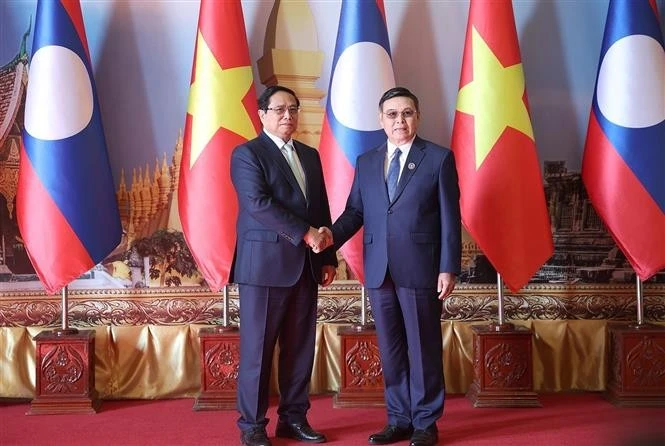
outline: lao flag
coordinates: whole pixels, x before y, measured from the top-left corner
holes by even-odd
[[[609,6],[586,142],[582,167],[582,177],[592,203],[613,237],[641,279],[646,280],[665,267],[665,53],[655,2],[645,0],[611,0]]]
[[[382,94],[395,85],[383,0],[343,1],[330,80],[326,110],[319,147],[333,221],[343,212],[353,181],[356,157],[386,141],[386,135],[379,125],[378,104]],[[342,254],[348,265],[359,280],[364,283],[362,243],[362,229],[342,247]]]
[[[240,0],[225,1],[203,0],[201,4],[184,137],[183,154],[181,162],[178,198],[180,218],[187,243],[204,277],[211,288],[218,290],[228,283],[236,239],[235,227],[238,210],[237,198],[230,178],[230,160],[233,149],[238,145],[256,137],[260,124],[242,8]]]
[[[20,232],[24,240],[28,254],[47,292],[54,293],[102,260],[119,244],[122,231],[106,147],[81,9],[78,0],[39,0],[37,8],[35,29],[25,107],[25,127],[22,140],[17,197],[17,215]]]

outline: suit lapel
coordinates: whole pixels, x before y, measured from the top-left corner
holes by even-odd
[[[376,148],[373,155],[375,159],[371,164],[377,167],[374,169],[369,180],[369,184],[374,184],[381,185],[380,189],[385,202],[389,205],[390,203],[387,190],[385,174],[385,160],[387,149],[387,143],[384,143]]]
[[[287,181],[299,192],[301,189],[287,161],[282,153],[280,148],[261,130],[260,135],[261,141],[266,150],[268,156],[279,169],[282,173]],[[300,153],[297,148],[297,144],[294,139],[294,146],[303,166],[304,171],[307,178],[307,169],[304,167]],[[300,193],[301,196],[305,197]]]
[[[294,148],[300,162],[303,171],[305,183],[305,190],[309,192],[311,189],[312,180],[311,182],[310,175],[312,174],[312,170],[308,164],[309,160],[302,145],[297,140],[293,139]],[[295,179],[296,178],[292,175],[293,178],[296,183],[299,191],[300,187]]]
[[[420,138],[416,137],[409,151],[409,154],[402,171],[393,202],[399,199],[400,196],[408,183],[414,174],[425,155],[425,146],[423,142]]]

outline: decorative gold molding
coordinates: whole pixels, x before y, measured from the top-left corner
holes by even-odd
[[[71,290],[69,296],[69,325],[81,327],[110,325],[222,324],[222,295],[201,287]],[[518,293],[504,295],[504,316],[510,320],[608,320],[631,321],[636,319],[635,287],[628,285],[540,285],[529,285]],[[58,326],[60,322],[60,296],[48,296],[44,292],[23,291],[0,294],[0,326]],[[496,286],[489,285],[459,285],[451,297],[444,302],[442,320],[465,321],[486,321],[496,319],[497,311]],[[319,290],[318,322],[335,322],[356,323],[360,321],[360,284],[356,281],[340,281]],[[644,284],[644,313],[646,321],[665,322],[665,284]],[[229,288],[229,318],[232,323],[238,323],[238,287],[232,284]]]

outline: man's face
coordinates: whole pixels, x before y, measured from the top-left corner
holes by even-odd
[[[390,142],[398,146],[403,144],[411,140],[415,136],[419,121],[419,114],[416,110],[415,104],[411,98],[399,96],[386,100],[383,104],[379,117],[380,122]]]
[[[279,137],[285,142],[290,140],[292,134],[296,131],[298,122],[297,102],[295,97],[288,93],[283,91],[278,91],[270,97],[269,110],[259,110],[259,116],[264,128],[274,135]]]

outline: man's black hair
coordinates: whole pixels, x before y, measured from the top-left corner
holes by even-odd
[[[270,105],[270,98],[275,94],[281,91],[287,93],[291,95],[295,98],[297,107],[300,107],[300,102],[295,92],[292,90],[286,87],[278,85],[274,85],[266,88],[263,92],[259,97],[257,101],[258,105],[258,109],[266,111]]]
[[[411,98],[413,102],[417,111],[419,112],[419,103],[418,99],[411,91],[404,87],[395,87],[386,91],[382,96],[379,102],[379,110],[382,111],[382,107],[385,101],[397,97],[406,97]]]

